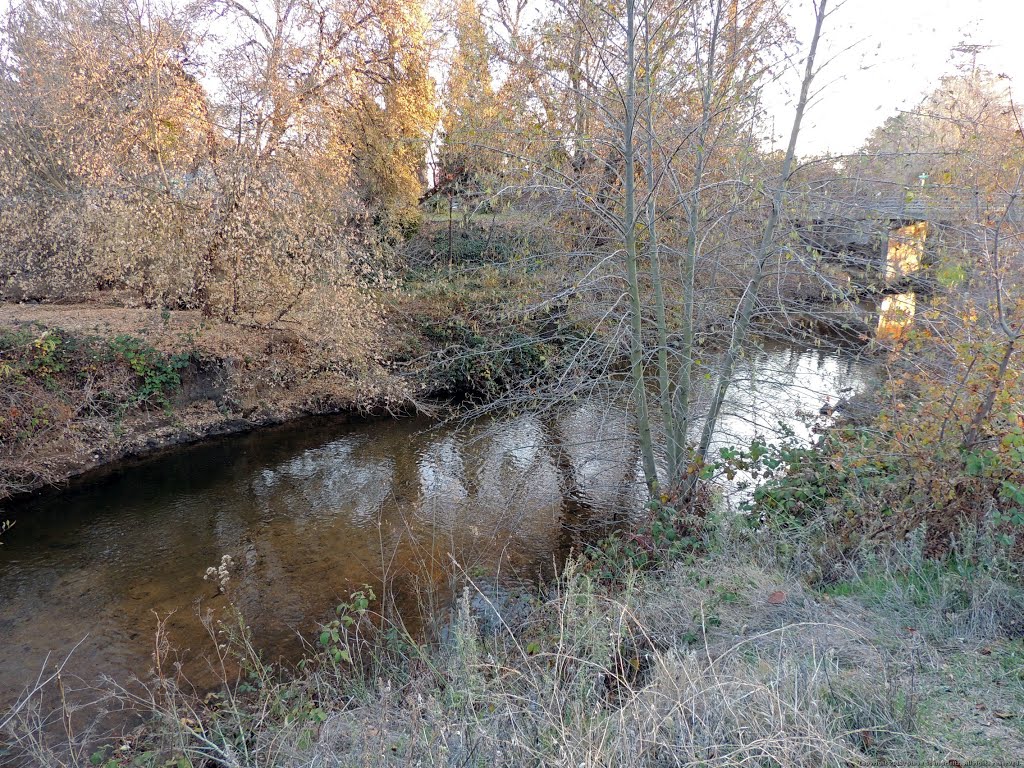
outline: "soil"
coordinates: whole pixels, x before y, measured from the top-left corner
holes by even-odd
[[[108,464],[150,454],[166,448],[280,423],[310,415],[331,413],[414,410],[415,381],[393,374],[387,365],[371,359],[337,361],[325,356],[316,339],[304,337],[300,330],[245,327],[206,318],[196,311],[167,311],[133,308],[98,301],[72,304],[0,304],[0,331],[30,325],[39,329],[56,328],[75,336],[109,338],[124,334],[140,338],[163,353],[189,352],[189,366],[181,372],[181,386],[171,399],[170,407],[131,408],[118,420],[77,417],[45,431],[27,445],[0,452],[8,454],[0,472],[0,501],[64,482]]]

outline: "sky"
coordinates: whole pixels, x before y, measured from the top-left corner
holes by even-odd
[[[819,61],[828,61],[814,84],[820,94],[805,117],[798,146],[799,155],[840,154],[856,151],[873,128],[900,110],[912,109],[943,75],[970,60],[951,56],[951,49],[962,42],[990,46],[978,54],[977,65],[1010,76],[1016,97],[1024,101],[1024,0],[828,0],[831,9],[818,55]],[[802,68],[796,60],[785,77],[767,89],[764,100],[767,111],[772,116],[776,145],[786,145]],[[805,54],[813,28],[812,0],[790,0],[787,10]],[[13,0],[0,0],[0,11],[6,10]]]
[[[954,72],[958,62],[970,65],[970,58],[951,56],[951,49],[962,42],[991,46],[978,54],[977,65],[1010,77],[1015,97],[1024,100],[1024,0],[828,0],[834,11],[826,22],[824,41],[819,45],[818,60],[832,59],[814,82],[821,95],[806,114],[798,146],[798,155],[853,152],[861,145],[872,129],[900,110],[913,109],[943,75]],[[784,146],[792,121],[794,98],[800,88],[796,72],[766,94],[765,104],[775,120],[777,143]],[[813,12],[809,0],[793,0],[788,11],[805,53],[813,30]]]

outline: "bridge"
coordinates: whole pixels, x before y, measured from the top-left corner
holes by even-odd
[[[991,229],[1005,214],[1007,222],[1017,228],[1024,226],[1024,213],[1019,206],[1010,206],[1010,195],[984,199],[970,190],[936,187],[919,189],[904,187],[885,193],[878,190],[839,195],[829,188],[830,182],[823,182],[799,194],[792,209],[804,212],[790,219],[802,245],[818,253],[826,261],[837,265],[848,274],[857,290],[863,294],[882,295],[912,291],[922,294],[932,293],[938,287],[930,270],[941,247],[955,245],[958,253],[986,229]]]

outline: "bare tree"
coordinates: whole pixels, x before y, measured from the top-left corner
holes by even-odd
[[[574,291],[598,299],[610,283],[624,286],[598,320],[607,329],[602,338],[614,346],[624,338],[643,472],[650,491],[688,492],[706,458],[737,360],[746,345],[761,283],[781,254],[777,230],[795,156],[796,142],[815,70],[815,52],[826,12],[824,3],[815,4],[816,23],[787,152],[780,158],[774,181],[763,183],[764,197],[751,193],[743,158],[758,155],[755,136],[749,132],[758,87],[769,73],[767,51],[780,40],[778,9],[768,3],[634,2],[624,4],[621,17],[586,3],[559,6],[560,23],[543,29],[569,32],[568,61],[563,79],[550,70],[530,83],[534,91],[565,92],[566,99],[538,96],[537,120],[558,135],[568,125],[571,152],[554,152],[561,136],[551,135],[545,168],[534,174],[532,185],[556,197],[571,221],[588,222],[576,235],[577,253],[591,257]],[[693,381],[704,374],[696,329],[699,299],[698,277],[714,286],[723,255],[740,275],[735,281],[736,302],[729,316],[730,341],[724,352],[700,437],[691,448],[692,425],[702,406]],[[573,42],[579,34],[587,40],[594,66],[583,76]],[[770,209],[759,232],[751,225],[764,201]],[[578,120],[579,103],[587,104],[588,121]],[[657,394],[654,417],[649,393]],[[726,302],[730,293],[717,284]]]

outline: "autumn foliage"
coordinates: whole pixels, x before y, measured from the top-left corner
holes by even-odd
[[[321,325],[348,328],[371,321],[374,311],[363,295],[363,286],[380,281],[385,262],[378,222],[408,219],[418,196],[423,153],[430,131],[431,87],[426,75],[425,21],[412,4],[340,2],[323,6],[293,0],[267,8],[255,3],[212,0],[175,10],[127,0],[30,0],[11,9],[3,29],[0,62],[0,293],[6,299],[63,299],[111,289],[149,307],[196,308],[231,321],[267,325],[291,318],[329,315]]]

